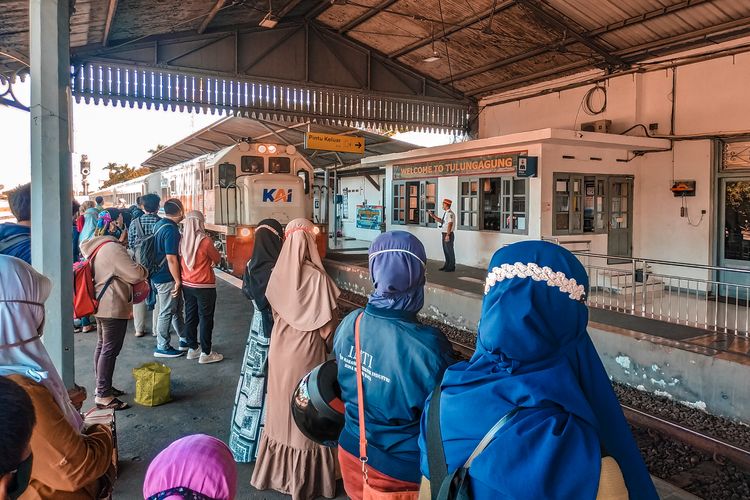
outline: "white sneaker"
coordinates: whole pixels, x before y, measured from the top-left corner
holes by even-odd
[[[214,363],[222,361],[224,358],[222,354],[213,351],[207,355],[203,353],[200,354],[199,363],[202,364]]]
[[[199,359],[200,358],[202,353],[200,348],[192,349],[192,348],[188,350],[186,358],[189,360]]]

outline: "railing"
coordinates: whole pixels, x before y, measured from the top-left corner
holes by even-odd
[[[587,270],[590,286],[588,301],[590,306],[614,310],[634,315],[707,330],[750,337],[750,270],[649,259],[612,256],[578,251],[573,251]],[[736,282],[726,280],[731,273]],[[745,280],[747,284],[738,283]]]

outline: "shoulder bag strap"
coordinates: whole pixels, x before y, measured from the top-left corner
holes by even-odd
[[[136,218],[131,225],[135,225],[136,227],[136,240],[139,244],[144,238],[145,240],[145,231],[141,222],[140,218]]]
[[[363,378],[361,356],[360,331],[360,324],[364,311],[357,316],[355,323],[355,346],[357,386],[358,408],[359,432],[359,458],[362,464],[362,471],[364,482],[367,483],[367,454],[366,450],[367,446],[367,442],[365,424],[364,405]]]
[[[90,262],[91,268],[92,278],[94,278],[95,271],[94,264],[94,258],[100,249],[104,246],[109,243],[117,243],[112,241],[106,241],[97,246],[88,258]],[[112,275],[105,283],[101,291],[96,298],[96,303],[100,302],[104,294],[107,290],[116,276]]]
[[[436,500],[438,496],[441,486],[447,474],[447,470],[440,426],[440,414],[441,386],[439,382],[433,393],[428,410],[426,431],[427,453],[431,496],[432,500]]]
[[[23,240],[30,239],[30,235],[26,233],[20,233],[15,235],[10,236],[0,241],[0,254],[5,252],[14,246],[22,242]]]
[[[473,461],[476,457],[480,455],[489,444],[501,428],[522,408],[520,407],[515,407],[503,416],[485,435],[469,457],[463,466],[466,469],[470,468]]]

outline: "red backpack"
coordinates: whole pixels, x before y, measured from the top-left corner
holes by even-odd
[[[81,318],[88,317],[96,313],[99,302],[109,286],[114,276],[108,279],[98,296],[95,293],[93,270],[93,259],[101,248],[108,243],[114,243],[111,241],[106,241],[95,248],[89,257],[73,264],[74,283],[74,292],[73,305],[75,318]]]

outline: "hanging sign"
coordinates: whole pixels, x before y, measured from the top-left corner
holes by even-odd
[[[536,177],[537,175],[538,157],[522,155],[518,159],[518,163],[516,173],[517,177]]]
[[[364,137],[350,136],[329,134],[310,132],[305,133],[305,149],[310,149],[332,151],[348,153],[364,154],[365,150],[365,141]]]
[[[417,163],[393,166],[393,180],[417,179],[444,176],[468,176],[482,174],[494,174],[511,173],[515,174],[519,156],[521,152],[470,157],[454,159],[437,160],[431,162]]]

